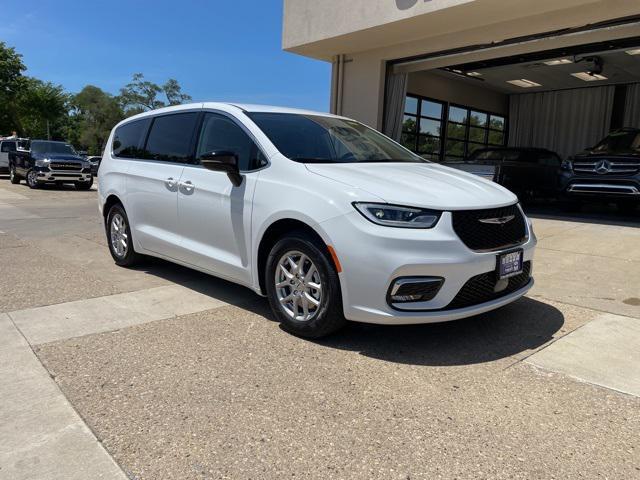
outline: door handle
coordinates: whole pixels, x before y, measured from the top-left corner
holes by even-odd
[[[179,185],[185,192],[190,193],[195,189],[195,185],[190,181],[185,181],[187,182],[180,182]]]
[[[167,188],[172,189],[176,187],[177,182],[174,178],[170,177],[165,180],[165,186],[166,184]]]

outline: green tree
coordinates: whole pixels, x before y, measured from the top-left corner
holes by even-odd
[[[22,82],[22,73],[26,68],[22,61],[22,56],[16,52],[14,48],[7,46],[4,42],[0,42],[0,134],[4,133],[8,133],[14,130],[20,130],[16,116],[15,105],[15,99]]]
[[[96,86],[88,85],[81,92],[71,97],[71,113],[67,127],[67,140],[92,155],[98,155],[102,153],[103,148],[114,125],[124,118],[124,113],[117,99]]]
[[[181,104],[186,103],[192,99],[190,95],[182,93],[181,87],[178,82],[174,79],[170,79],[161,87],[168,101],[169,105],[177,105]]]
[[[68,106],[69,96],[64,91],[63,87],[31,77],[22,77],[15,99],[15,108],[17,116],[19,130],[22,134],[32,138],[64,139],[66,121],[68,116]]]
[[[188,94],[183,93],[179,84],[176,79],[170,79],[162,86],[146,80],[142,73],[135,73],[131,82],[121,89],[119,99],[122,108],[127,116],[163,107],[167,105],[176,105],[184,103],[192,99]],[[164,95],[164,99],[158,98]]]

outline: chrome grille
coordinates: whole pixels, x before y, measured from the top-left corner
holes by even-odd
[[[638,173],[640,170],[640,161],[632,160],[634,161],[607,160],[600,159],[593,161],[573,161],[573,171],[579,173],[585,173],[603,175],[632,175]]]
[[[51,162],[49,166],[51,170],[58,171],[71,171],[80,172],[83,167],[81,163],[71,162],[67,162],[63,163],[59,162]]]

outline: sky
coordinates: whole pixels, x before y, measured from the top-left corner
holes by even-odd
[[[168,78],[176,78],[184,89],[196,101],[229,101],[298,107],[324,111],[329,109],[330,64],[282,51],[282,0],[128,0],[38,0],[3,0],[0,39],[23,55],[23,61],[28,69],[26,74],[61,85],[73,94],[89,83],[115,95],[138,71],[147,79],[162,85]]]

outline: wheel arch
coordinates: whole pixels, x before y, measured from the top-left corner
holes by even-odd
[[[272,248],[286,233],[294,231],[301,231],[307,233],[314,238],[323,246],[326,253],[333,261],[333,264],[339,272],[340,270],[336,263],[335,253],[332,253],[331,248],[321,233],[310,225],[302,220],[291,218],[281,218],[270,224],[265,230],[258,245],[256,271],[258,278],[258,286],[261,294],[266,295],[265,274],[267,259]]]
[[[102,211],[104,221],[106,226],[106,222],[109,211],[113,205],[120,204],[124,207],[123,203],[118,196],[114,194],[109,194],[104,203]]]

